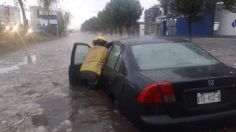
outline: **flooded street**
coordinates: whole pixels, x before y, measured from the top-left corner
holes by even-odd
[[[19,50],[0,57],[0,129],[1,132],[122,132],[138,132],[138,130],[135,126],[120,115],[113,102],[106,96],[102,90],[95,91],[80,87],[70,88],[68,80],[68,69],[72,47],[74,42],[85,42],[90,43],[95,36],[87,33],[74,33],[68,35],[68,36],[60,39],[28,46]],[[214,47],[208,43],[209,40],[198,40],[204,48],[211,52],[222,61],[233,67],[236,66],[236,44],[228,44],[229,48],[226,47],[219,44]],[[219,131],[235,131],[236,129],[231,128],[229,129],[223,129]],[[227,49],[227,53],[223,53],[222,47],[223,48]],[[109,40],[114,40],[110,36]]]
[[[102,90],[96,91],[86,90],[85,88],[77,87],[72,91],[70,90],[68,80],[68,69],[73,43],[77,41],[90,43],[95,36],[95,35],[76,33],[60,39],[27,47],[15,52],[0,57],[0,116],[0,128],[1,132],[63,132],[75,132],[80,131],[87,132],[91,131],[102,132],[107,131],[111,132],[120,131],[137,131],[137,129],[130,123],[122,117],[121,117],[110,99],[104,94]]]

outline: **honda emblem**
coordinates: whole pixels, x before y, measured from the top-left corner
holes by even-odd
[[[208,86],[211,87],[215,86],[215,81],[213,80],[208,80]]]

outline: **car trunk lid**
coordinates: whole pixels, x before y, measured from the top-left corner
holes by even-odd
[[[236,93],[235,82],[236,78],[234,77],[219,77],[217,78],[213,78],[198,80],[186,82],[173,83],[173,86],[176,91],[176,102],[174,105],[166,107],[169,113],[174,116],[185,116],[197,114],[201,114],[211,112],[217,112],[223,110],[231,109],[235,107],[236,107]],[[202,98],[199,96],[205,96],[204,98],[204,102],[198,100]],[[211,97],[213,96],[220,96],[218,97]],[[213,86],[212,82],[214,82]],[[218,95],[213,95],[216,94]]]
[[[176,103],[172,104],[165,104],[165,108],[168,113],[169,114],[174,117],[183,116],[195,115],[200,114],[204,114],[210,112],[216,112],[236,107],[236,90],[235,85],[236,81],[235,70],[222,64],[210,66],[194,67],[186,68],[170,69],[151,71],[153,72],[147,71],[141,72],[141,74],[153,81],[158,83],[159,82],[171,82],[176,93]],[[206,95],[211,96],[216,94],[221,97],[214,102],[201,104],[198,101],[198,95]]]

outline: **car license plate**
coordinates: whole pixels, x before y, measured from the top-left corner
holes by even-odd
[[[215,92],[203,93],[197,93],[197,102],[199,105],[204,104],[209,104],[214,103],[221,102],[221,91],[219,90]]]

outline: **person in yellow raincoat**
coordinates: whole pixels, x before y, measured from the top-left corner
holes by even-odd
[[[93,45],[95,45],[91,48],[89,50],[81,67],[80,70],[81,79],[87,84],[91,87],[95,88],[98,82],[102,72],[102,69],[108,55],[108,49],[104,46],[106,46],[107,42],[103,36],[99,35],[97,36],[96,37],[94,41],[93,39]]]

